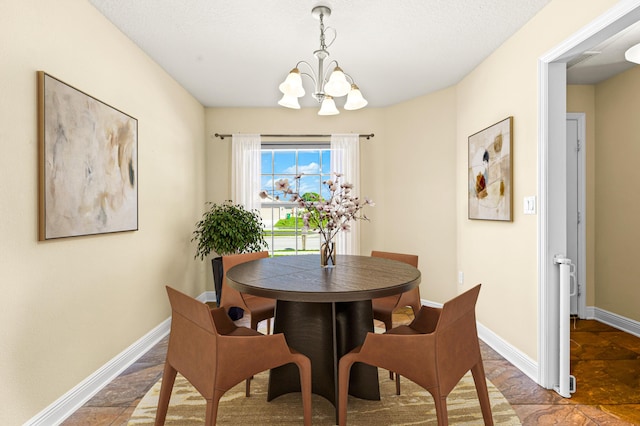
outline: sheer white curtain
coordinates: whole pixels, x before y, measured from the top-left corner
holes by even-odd
[[[260,209],[260,200],[259,196],[260,186],[261,162],[261,138],[259,134],[234,134],[232,137],[232,157],[231,180],[231,194],[233,203],[242,204],[248,210]]]
[[[359,134],[333,134],[331,137],[331,172],[342,173],[341,183],[348,182],[353,184],[356,195],[362,196],[360,192],[361,190],[360,183]],[[337,250],[338,254],[351,254],[360,255],[360,249],[359,226],[359,221],[351,221],[349,232],[339,232],[336,238]]]

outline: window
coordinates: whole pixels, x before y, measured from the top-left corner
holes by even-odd
[[[275,183],[281,179],[288,179],[291,185],[297,184],[293,177],[299,174],[303,174],[299,182],[300,187],[293,187],[303,198],[305,194],[312,193],[318,194],[322,197],[328,197],[327,188],[321,183],[330,178],[331,153],[329,144],[299,145],[279,145],[263,143],[261,153],[261,187],[269,196],[262,201],[261,208],[261,214],[265,227],[265,238],[269,245],[269,249],[272,256],[307,254],[318,254],[320,245],[318,233],[303,230],[302,216],[303,212],[298,210],[297,204],[290,201],[290,196],[276,190]]]

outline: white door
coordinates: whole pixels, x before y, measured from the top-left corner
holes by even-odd
[[[571,285],[572,294],[570,306],[570,313],[581,318],[586,318],[585,254],[586,250],[585,233],[585,149],[584,145],[585,123],[585,117],[584,113],[567,114],[567,123],[566,127],[567,137],[567,223],[567,256],[575,266],[573,279]]]

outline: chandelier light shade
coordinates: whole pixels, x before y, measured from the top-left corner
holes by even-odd
[[[337,61],[333,60],[325,67],[324,62],[330,57],[327,49],[335,40],[337,34],[334,28],[324,27],[324,18],[330,16],[331,8],[324,6],[317,6],[312,9],[312,15],[320,20],[320,48],[313,53],[317,60],[317,64],[315,68],[306,61],[300,61],[289,73],[284,81],[278,86],[283,95],[278,104],[284,107],[295,109],[300,109],[298,99],[306,94],[302,82],[302,76],[306,76],[312,81],[314,88],[312,95],[320,104],[319,115],[334,115],[339,114],[334,98],[348,96],[343,109],[350,110],[355,110],[365,107],[368,103],[351,77],[340,68]],[[333,39],[326,45],[326,30],[333,30]],[[306,67],[309,72],[300,72],[300,66]]]
[[[335,115],[339,114],[339,112],[337,108],[334,100],[332,96],[326,95],[325,96],[321,104],[321,107],[318,113],[318,115]]]
[[[286,94],[284,94],[282,98],[278,101],[278,104],[284,107],[290,108],[293,109],[300,109],[300,104],[299,106],[298,98],[294,96]]]
[[[294,67],[290,72],[284,82],[280,84],[279,89],[283,94],[297,97],[301,97],[305,95],[305,91],[303,87],[299,69]]]
[[[347,110],[356,110],[365,107],[368,103],[366,99],[362,95],[357,85],[351,84],[351,89],[348,94],[346,104],[345,102],[344,109]]]
[[[325,92],[329,95],[335,97],[339,97],[347,95],[351,88],[351,84],[348,82],[344,73],[340,68],[336,66],[334,70],[331,74],[329,80],[325,85]]]
[[[640,44],[636,44],[630,48],[625,52],[625,58],[627,61],[635,63],[640,64]]]

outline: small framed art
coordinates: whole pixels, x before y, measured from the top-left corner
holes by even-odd
[[[468,137],[468,215],[469,219],[505,221],[512,221],[512,200],[513,196],[512,171],[513,117],[509,117]]]

